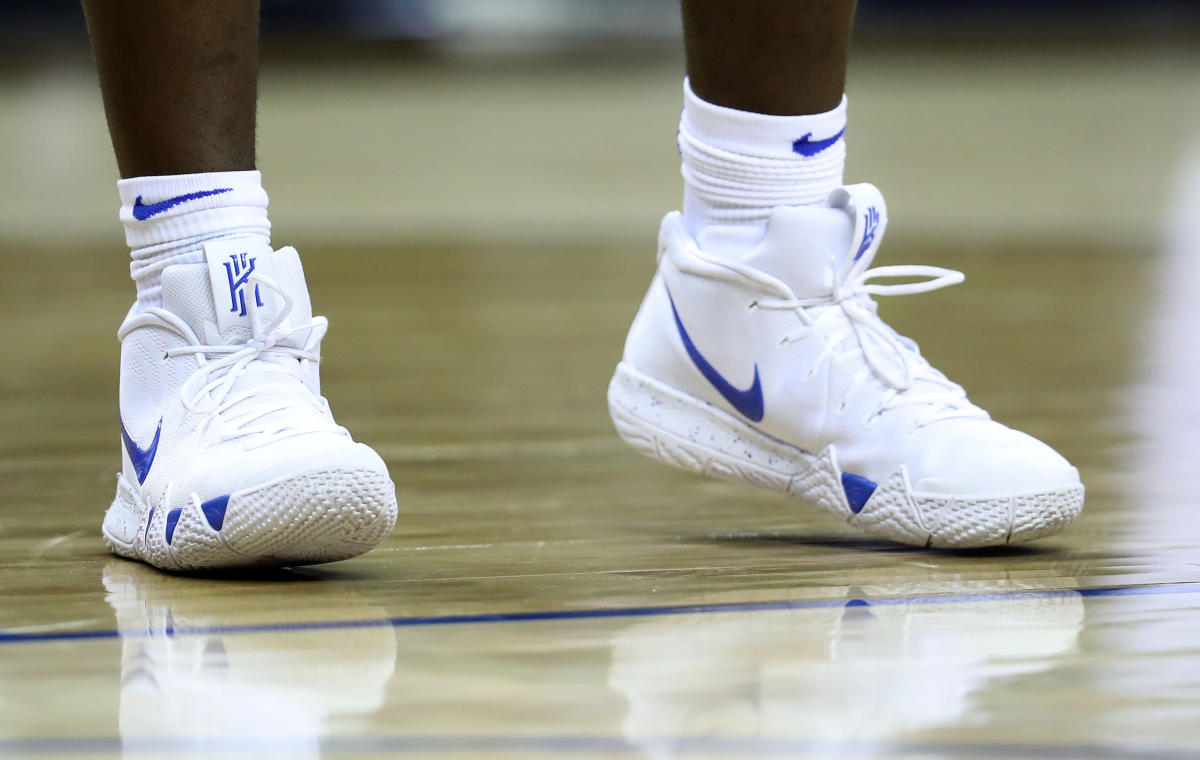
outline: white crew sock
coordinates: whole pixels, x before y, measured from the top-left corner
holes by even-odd
[[[137,311],[161,305],[161,273],[166,267],[177,264],[203,263],[204,259],[203,244],[212,240],[260,236],[270,245],[270,223],[267,215],[268,197],[262,186],[261,173],[257,171],[238,171],[181,175],[141,177],[119,180],[118,188],[122,204],[120,215],[132,257],[130,270],[137,287]]]
[[[684,182],[684,226],[707,254],[738,259],[763,241],[770,209],[783,205],[807,205],[823,203],[831,191],[842,185],[845,160],[846,97],[834,110],[815,115],[781,116],[758,114],[717,106],[699,98],[684,79],[684,106],[678,136]]]

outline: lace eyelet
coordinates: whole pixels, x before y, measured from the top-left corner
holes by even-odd
[[[748,311],[752,311],[758,308],[758,300],[753,300],[746,307]]]
[[[844,414],[848,407],[848,404],[844,399],[839,405],[836,412],[837,415],[840,416]]]

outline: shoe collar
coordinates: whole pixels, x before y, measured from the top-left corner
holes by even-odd
[[[845,282],[861,274],[870,266],[880,246],[887,223],[887,210],[882,194],[871,184],[858,184],[835,189],[823,204],[812,206],[780,206],[771,211],[765,236],[762,242],[739,260],[707,255],[684,227],[681,214],[674,212],[665,218],[660,234],[659,259],[669,251],[676,252],[675,262],[682,270],[708,277],[753,283],[776,297],[810,299],[833,294],[836,281]]]

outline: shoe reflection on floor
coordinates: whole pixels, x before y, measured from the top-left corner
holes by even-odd
[[[396,637],[383,609],[363,602],[343,585],[330,580],[304,583],[305,615],[331,620],[380,621],[382,625],[318,630],[292,630],[239,633],[220,630],[246,623],[286,623],[295,616],[284,598],[274,611],[238,605],[236,588],[229,582],[171,576],[131,562],[113,560],[104,568],[103,583],[123,636],[119,728],[123,747],[127,756],[162,753],[177,757],[260,757],[266,754],[318,758],[320,741],[334,718],[341,723],[372,713],[382,705],[387,684],[395,669]]]
[[[970,722],[973,696],[995,679],[1038,672],[1051,668],[1061,656],[1074,652],[1084,617],[1083,598],[1075,591],[1020,593],[975,601],[932,602],[929,597],[899,602],[900,589],[863,588],[863,598],[891,597],[881,604],[854,598],[826,607],[741,613],[670,616],[632,626],[613,638],[610,686],[624,695],[630,704],[623,725],[625,737],[653,758],[670,758],[705,738],[830,740],[834,746],[849,741],[876,742],[905,737],[923,729]]]

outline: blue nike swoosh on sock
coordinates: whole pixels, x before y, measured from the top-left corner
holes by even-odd
[[[830,147],[843,137],[844,128],[831,138],[820,140],[811,141],[812,134],[811,132],[793,142],[793,151],[796,153],[805,157],[812,157],[822,152]]]
[[[752,421],[757,422],[762,420],[764,415],[764,401],[758,368],[755,363],[753,384],[747,389],[742,390],[729,383],[704,357],[695,346],[683,325],[674,303],[673,298],[668,290],[667,292],[677,328],[686,351],[698,370],[733,408]]]
[[[127,431],[122,419],[121,428],[122,437],[125,447],[135,471],[139,484],[144,484],[155,458],[161,434],[162,421],[161,417],[153,439],[149,447],[144,450],[137,445]]]
[[[221,188],[212,190],[200,191],[177,196],[158,202],[147,204],[143,202],[143,196],[137,196],[132,211],[134,218],[140,221],[144,221],[166,211],[175,206],[189,201],[225,193],[231,192],[234,188]]]

